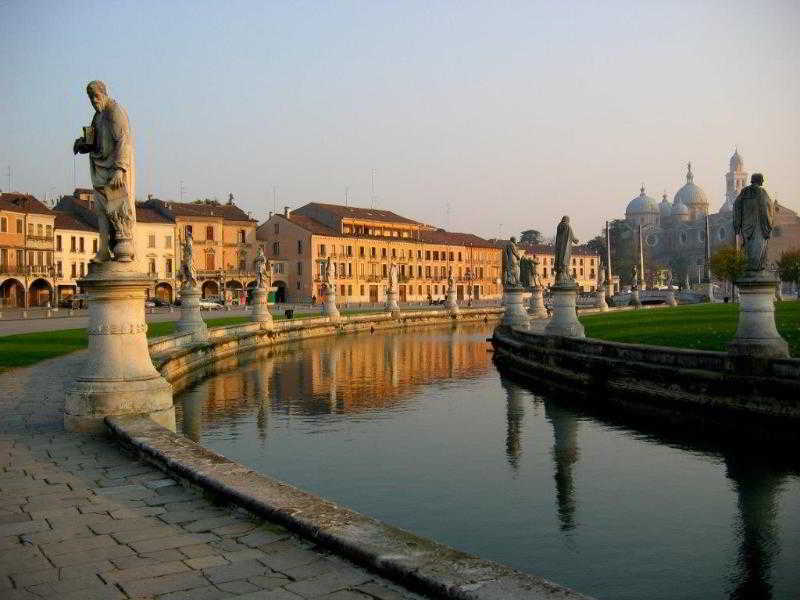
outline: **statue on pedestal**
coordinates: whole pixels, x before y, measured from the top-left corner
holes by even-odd
[[[516,239],[512,236],[505,247],[503,257],[504,285],[508,288],[517,288],[521,286],[520,273],[520,263],[523,253],[516,243]]]
[[[671,269],[667,269],[667,286],[668,290],[672,290],[673,288],[673,273]]]
[[[91,126],[84,128],[84,135],[73,142],[73,153],[89,154],[91,179],[94,190],[94,205],[98,220],[99,238],[98,252],[91,262],[101,263],[113,260],[121,262],[132,262],[134,255],[134,227],[136,222],[135,203],[135,159],[133,139],[126,110],[113,99],[109,98],[106,86],[102,81],[92,81],[87,86],[86,90],[95,112]]]
[[[452,272],[452,266],[448,266],[447,284],[448,288],[447,286],[448,291],[454,289],[454,280]]]
[[[193,243],[191,234],[187,234],[185,239],[182,243],[182,256],[178,279],[182,282],[181,289],[191,288],[195,288],[197,284],[196,273],[193,263]]]
[[[746,257],[746,273],[753,274],[766,269],[768,241],[773,230],[775,206],[763,186],[763,175],[757,172],[751,176],[751,184],[743,189],[734,202],[733,215],[733,228],[736,234],[741,236]]]
[[[580,241],[575,237],[570,224],[570,220],[568,216],[564,216],[558,226],[556,235],[555,246],[555,259],[556,285],[574,285],[575,282],[570,273],[570,264],[572,248],[572,244],[576,244]]]
[[[398,288],[398,273],[399,269],[396,263],[392,262],[389,266],[388,273],[388,292],[396,292]]]
[[[639,287],[639,277],[638,266],[634,263],[631,270],[631,279],[632,277],[631,286],[631,290],[637,290]]]
[[[336,266],[330,256],[322,260],[323,270],[323,287],[326,291],[332,289],[335,291]]]
[[[266,259],[262,248],[259,248],[257,256],[255,260],[256,280],[256,287],[263,290],[271,287],[272,283],[271,281],[272,277],[270,261]]]

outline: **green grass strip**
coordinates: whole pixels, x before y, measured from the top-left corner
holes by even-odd
[[[723,351],[735,335],[738,317],[738,304],[698,304],[667,308],[591,314],[580,317],[587,337],[611,341],[704,350]],[[788,342],[791,356],[800,356],[800,301],[785,301],[776,303],[776,324],[779,332]]]

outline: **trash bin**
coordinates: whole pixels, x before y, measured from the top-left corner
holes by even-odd
[[[285,317],[288,319],[293,319],[293,317],[294,309],[286,309],[285,312]]]

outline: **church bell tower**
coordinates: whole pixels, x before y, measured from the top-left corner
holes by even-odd
[[[744,171],[743,162],[742,158],[737,148],[731,158],[729,172],[725,174],[726,182],[726,199],[721,211],[725,212],[732,211],[734,202],[736,198],[741,191],[747,184],[747,179],[748,173]]]

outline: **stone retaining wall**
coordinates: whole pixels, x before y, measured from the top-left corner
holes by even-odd
[[[741,363],[734,363],[727,353],[621,343],[598,340],[551,336],[498,326],[492,338],[497,363],[526,377],[543,378],[562,384],[576,384],[586,387],[600,403],[612,397],[674,410],[696,409],[700,408],[752,416],[800,419],[800,359],[775,359],[761,362],[750,372],[745,372]]]

